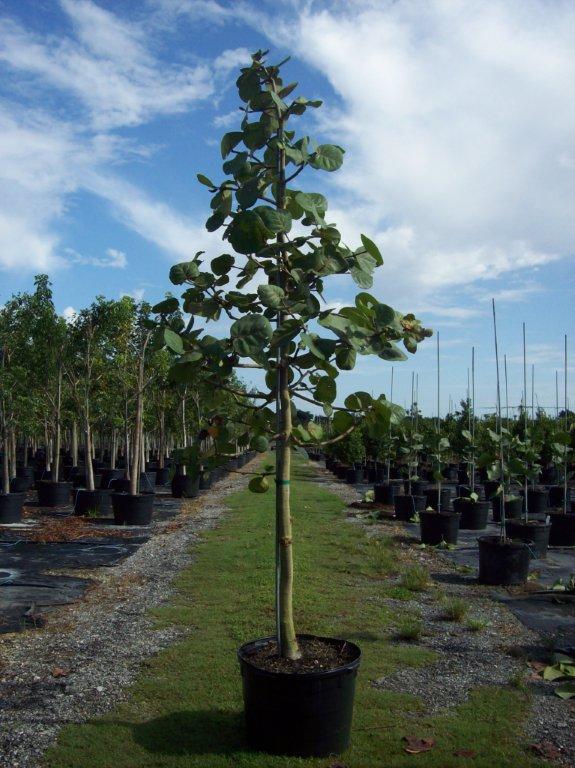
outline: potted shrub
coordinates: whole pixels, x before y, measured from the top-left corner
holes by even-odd
[[[133,379],[135,408],[131,457],[129,473],[129,487],[128,492],[116,492],[111,494],[115,523],[121,525],[147,525],[151,523],[153,514],[154,493],[141,492],[140,485],[141,480],[144,396],[146,385],[146,367],[147,357],[153,330],[153,322],[148,317],[148,307],[140,304],[132,330],[132,349],[136,364],[136,370]]]
[[[232,322],[228,335],[221,339],[190,328],[175,334],[167,323],[159,330],[192,382],[200,371],[215,391],[220,388],[245,402],[243,419],[254,448],[264,452],[271,438],[275,445],[276,551],[276,625],[274,635],[245,643],[238,651],[243,684],[248,741],[253,748],[275,753],[306,756],[339,753],[348,746],[356,674],[360,659],[360,649],[350,640],[296,634],[293,612],[293,550],[290,482],[292,447],[336,443],[356,429],[359,419],[370,435],[387,430],[390,414],[388,401],[360,392],[348,396],[342,408],[336,406],[338,372],[354,369],[357,354],[375,354],[385,360],[405,359],[396,342],[415,352],[418,342],[430,334],[413,315],[402,315],[364,291],[372,285],[372,271],[383,262],[376,245],[364,235],[359,248],[346,248],[336,227],[326,218],[328,205],[324,195],[302,191],[294,182],[304,170],[335,171],[342,164],[344,152],[340,147],[296,137],[290,121],[320,103],[291,95],[297,84],[284,85],[279,66],[267,64],[264,53],[257,52],[236,81],[244,115],[240,129],[224,135],[221,145],[225,181],[216,184],[201,174],[197,177],[213,194],[208,230],[221,230],[232,251],[212,259],[209,270],[202,267],[201,252],[191,261],[173,266],[169,277],[174,284],[188,286],[183,296],[183,311],[203,318],[202,323],[225,316]],[[362,289],[353,306],[323,310],[320,301],[326,280],[333,274],[349,274]],[[229,379],[236,368],[260,369],[266,386],[245,393],[236,389]],[[315,421],[300,422],[295,404],[320,407],[332,418],[332,436],[325,440],[323,427]],[[212,437],[221,453],[234,452],[224,414]],[[248,482],[252,492],[265,492],[270,486],[265,467]],[[228,286],[232,274],[236,285]]]
[[[552,546],[575,546],[575,504],[571,503],[571,514],[568,513],[568,483],[572,475],[570,469],[573,453],[573,425],[570,426],[568,411],[565,403],[563,418],[563,423],[556,429],[551,446],[552,454],[552,460],[562,481],[563,491],[562,497],[563,505],[562,510],[554,509],[550,513],[551,528],[549,542]],[[565,336],[565,402],[567,399],[567,341]]]
[[[468,430],[462,430],[462,436],[466,443],[463,449],[462,454],[469,468],[470,484],[470,491],[468,496],[459,496],[454,501],[454,510],[460,514],[460,528],[468,530],[484,530],[487,525],[491,505],[489,501],[480,501],[478,493],[476,492],[474,479],[475,471],[475,457],[476,447],[474,434]]]
[[[412,402],[410,411],[404,422],[404,428],[399,430],[399,451],[407,471],[407,478],[405,486],[405,495],[394,495],[394,505],[395,515],[398,520],[409,521],[417,514],[425,510],[426,502],[425,495],[413,494],[414,484],[419,482],[419,453],[423,447],[423,437],[418,430],[418,415],[417,405],[414,400],[413,387],[413,374],[412,376]]]
[[[490,585],[510,585],[526,583],[528,577],[530,556],[529,545],[525,542],[508,539],[506,527],[506,515],[512,508],[507,506],[505,496],[506,477],[508,480],[505,457],[508,453],[505,441],[511,434],[502,426],[501,411],[501,395],[498,344],[495,305],[492,299],[493,325],[494,333],[497,391],[497,420],[499,431],[487,430],[489,440],[490,450],[482,459],[483,466],[487,466],[490,479],[498,478],[499,482],[497,497],[499,504],[500,531],[499,536],[483,536],[478,538],[479,552],[479,581]]]

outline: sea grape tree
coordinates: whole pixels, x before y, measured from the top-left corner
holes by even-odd
[[[264,383],[257,391],[236,393],[249,403],[243,410],[242,424],[254,447],[265,452],[271,439],[277,445],[275,470],[277,583],[276,608],[278,646],[283,657],[294,659],[300,655],[292,615],[293,560],[290,503],[291,446],[309,446],[340,440],[362,423],[371,434],[383,434],[388,428],[391,411],[388,400],[360,391],[347,396],[342,407],[336,405],[339,372],[353,371],[358,355],[374,355],[387,362],[406,359],[400,345],[413,354],[419,342],[431,334],[413,314],[402,314],[366,291],[373,285],[373,272],[384,263],[375,242],[362,234],[360,247],[348,248],[328,214],[328,202],[323,194],[301,189],[302,173],[315,170],[332,173],[342,166],[345,151],[336,144],[317,144],[307,136],[297,136],[291,124],[308,110],[318,108],[322,102],[293,95],[298,83],[283,83],[281,66],[266,63],[266,52],[258,51],[236,81],[243,115],[239,129],[225,134],[221,142],[224,180],[215,182],[200,173],[197,178],[211,193],[211,214],[206,223],[208,231],[220,230],[228,249],[207,263],[202,251],[193,260],[171,267],[171,283],[186,286],[181,307],[191,318],[184,329],[171,327],[168,316],[176,309],[175,299],[153,309],[166,315],[158,331],[164,343],[177,355],[177,379],[194,381],[200,372],[212,386],[236,395],[229,381],[235,369],[259,369]],[[361,290],[352,305],[336,310],[325,306],[326,280],[335,275],[350,275]],[[332,419],[329,439],[316,421],[298,422],[296,408],[314,405]],[[199,318],[209,322],[227,318],[230,333],[222,339],[194,326]],[[214,433],[216,444],[225,452],[231,433],[224,417]],[[250,489],[262,492],[268,484],[264,472],[250,481]]]

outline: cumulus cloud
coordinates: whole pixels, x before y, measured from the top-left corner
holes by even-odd
[[[79,253],[73,249],[67,248],[66,253],[72,263],[93,266],[101,268],[106,268],[125,269],[128,263],[126,254],[119,250],[112,248],[108,248],[103,256],[89,256]]]

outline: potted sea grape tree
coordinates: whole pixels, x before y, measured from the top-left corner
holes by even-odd
[[[412,314],[403,315],[365,291],[372,286],[374,270],[382,264],[380,252],[370,239],[362,235],[360,247],[348,248],[328,214],[328,202],[322,194],[302,190],[300,175],[314,170],[334,172],[342,165],[345,150],[334,144],[317,144],[306,136],[297,136],[291,124],[309,109],[319,108],[321,102],[292,95],[298,83],[284,83],[281,73],[282,64],[267,64],[265,52],[258,51],[236,81],[243,115],[239,128],[224,135],[221,142],[224,180],[215,182],[200,173],[198,179],[212,194],[208,231],[220,231],[228,249],[206,266],[201,251],[193,260],[173,266],[169,274],[173,284],[186,286],[181,308],[192,317],[186,329],[174,332],[167,317],[159,331],[178,357],[179,379],[197,380],[199,373],[215,389],[222,389],[246,403],[241,420],[254,448],[264,453],[271,441],[275,444],[275,469],[254,475],[248,485],[256,493],[275,487],[276,511],[276,623],[274,635],[245,642],[238,652],[242,676],[248,741],[253,748],[274,753],[306,756],[339,753],[348,746],[355,680],[361,650],[351,641],[297,634],[293,612],[294,564],[291,506],[291,463],[294,446],[317,447],[342,439],[360,424],[371,434],[388,430],[391,404],[362,391],[350,394],[342,407],[336,406],[339,373],[353,370],[358,355],[374,355],[392,361],[406,359],[398,343],[414,354],[418,343],[431,334]],[[349,275],[362,290],[351,305],[337,310],[325,308],[324,295],[330,276]],[[234,390],[232,374],[243,367],[260,372],[262,386],[247,392]],[[329,439],[316,421],[298,421],[297,408],[319,408],[332,419]],[[234,452],[224,413],[212,435],[219,452]],[[229,333],[221,339],[193,325],[198,316],[203,325],[225,318],[229,323]]]

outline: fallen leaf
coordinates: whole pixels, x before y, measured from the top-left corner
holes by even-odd
[[[530,750],[537,755],[546,759],[556,759],[561,758],[562,754],[561,750],[556,747],[550,742],[543,742],[530,745]]]
[[[326,767],[329,768],[346,768],[348,767],[344,764],[340,762],[333,762],[335,763],[331,763]]]
[[[434,739],[422,739],[410,736],[405,736],[404,740],[408,744],[404,747],[404,751],[409,754],[417,754],[431,750],[435,744]]]
[[[539,673],[543,671],[548,665],[547,663],[536,661],[529,661],[529,666],[535,671]]]
[[[468,758],[475,758],[477,755],[476,751],[467,749],[460,749],[454,752],[454,756]]]
[[[69,670],[65,668],[61,667],[54,667],[51,673],[53,677],[58,678],[65,677],[69,674]]]

